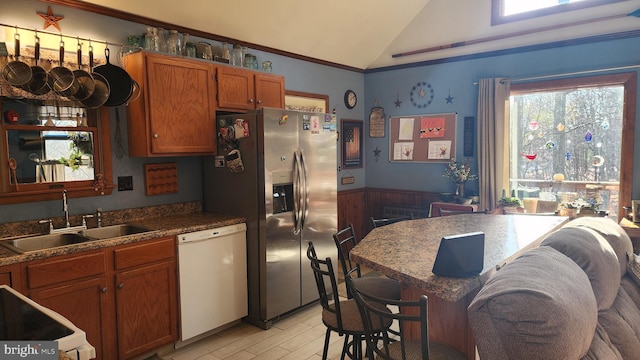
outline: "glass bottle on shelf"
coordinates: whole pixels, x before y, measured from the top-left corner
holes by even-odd
[[[247,67],[251,67],[251,65],[247,66],[246,59],[247,54],[248,56],[248,47],[244,46],[242,47],[241,48],[241,55],[243,60],[243,64],[239,65],[242,66]]]
[[[164,33],[164,29],[163,28],[159,28],[157,29],[158,35],[158,39],[159,51],[163,52],[167,52],[167,43],[165,39]]]
[[[190,36],[189,34],[185,33],[184,36],[184,51],[183,55],[187,56],[188,57],[196,57],[196,45],[191,41]]]
[[[167,42],[167,52],[170,54],[175,55],[179,54],[178,41],[178,34],[177,30],[170,30],[169,32],[169,36]]]
[[[223,42],[222,45],[222,58],[230,61],[231,59],[230,50],[229,52],[228,44],[225,42]]]
[[[176,47],[177,55],[183,55],[184,43],[184,37],[182,33],[177,33],[177,45]]]
[[[236,45],[233,46],[231,57],[231,64],[237,66],[243,66],[243,63],[244,59],[242,54],[242,50],[240,46],[236,44]]]
[[[157,29],[153,27],[148,27],[145,35],[145,39],[144,46],[145,50],[158,51],[159,51],[159,46],[158,42],[159,38],[158,39]]]

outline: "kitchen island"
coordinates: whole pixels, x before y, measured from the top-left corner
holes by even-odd
[[[409,220],[374,229],[355,247],[351,250],[350,255],[353,260],[401,282],[403,299],[416,299],[422,294],[426,294],[429,298],[428,314],[429,318],[429,336],[431,341],[448,344],[453,346],[467,355],[469,359],[475,359],[475,344],[468,321],[466,309],[481,287],[495,271],[527,249],[535,247],[549,234],[570,220],[566,217],[525,215],[507,215],[464,214],[454,216]],[[479,231],[485,232],[484,268],[479,276],[464,278],[452,278],[436,276],[431,272],[442,237]]]

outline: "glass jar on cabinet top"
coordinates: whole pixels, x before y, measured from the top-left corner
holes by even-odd
[[[159,51],[159,38],[157,33],[157,29],[153,27],[148,27],[145,35],[145,39],[144,46],[145,50]]]
[[[169,32],[169,36],[167,42],[167,52],[170,54],[176,55],[180,54],[179,45],[178,31],[176,30],[170,30]]]

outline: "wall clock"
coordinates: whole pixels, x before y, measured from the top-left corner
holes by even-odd
[[[348,109],[352,109],[356,106],[357,102],[357,97],[354,91],[352,90],[347,90],[344,95],[344,101],[345,105]]]
[[[424,108],[428,106],[433,100],[434,96],[434,92],[432,87],[429,83],[425,82],[418,82],[412,89],[410,95],[410,100],[414,106],[420,108]]]

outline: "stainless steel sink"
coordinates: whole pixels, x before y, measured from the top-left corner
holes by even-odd
[[[120,225],[115,225],[103,227],[93,228],[80,231],[78,234],[85,237],[92,239],[104,239],[117,237],[136,234],[142,233],[150,231],[149,229],[137,226],[125,224]]]
[[[40,250],[81,243],[92,240],[84,236],[74,233],[63,233],[59,234],[52,234],[32,236],[20,238],[5,240],[0,241],[0,244],[15,252],[21,253]]]

